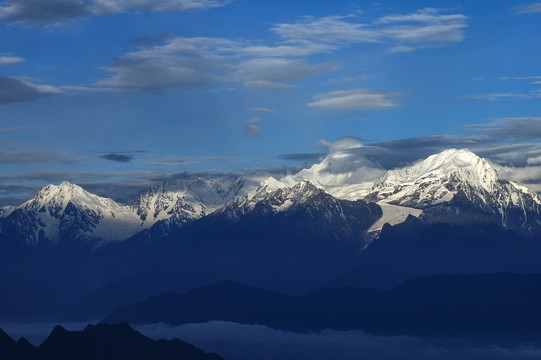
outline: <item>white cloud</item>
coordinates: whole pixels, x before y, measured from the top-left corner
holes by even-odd
[[[251,108],[250,110],[251,112],[260,113],[264,113],[273,114],[275,113],[272,109],[263,107],[257,107],[255,108]]]
[[[303,60],[297,59],[275,58],[258,58],[244,61],[237,65],[235,71],[228,77],[230,81],[242,82],[246,87],[254,89],[265,88],[287,89],[293,86],[288,83],[302,80],[306,78],[330,71],[336,68],[334,65],[329,63],[324,63],[312,65],[307,63]]]
[[[0,56],[0,66],[7,65],[15,64],[20,63],[25,61],[23,58],[14,56]]]
[[[403,106],[395,102],[391,97],[403,96],[403,94],[369,89],[355,89],[353,90],[347,90],[335,91],[318,95],[314,97],[314,102],[307,104],[307,106],[328,108],[336,110],[367,110],[391,108]]]
[[[260,122],[263,120],[259,117],[254,117],[249,119],[245,122],[248,124],[255,124]]]
[[[520,5],[515,8],[515,9],[518,14],[537,13],[541,13],[541,3],[532,3],[530,4]]]
[[[215,7],[222,7],[231,1],[201,0],[94,0],[89,3],[93,13],[98,14],[111,14],[122,13],[131,10],[140,10],[156,12],[167,11],[172,11],[177,12],[191,10],[205,9]]]
[[[364,147],[360,139],[354,136],[345,136],[333,142],[328,141],[322,138],[318,143],[318,144],[325,147],[330,154],[343,152],[345,150],[354,149]]]
[[[517,345],[505,347],[486,342],[463,340],[441,341],[404,336],[380,336],[370,335],[358,330],[345,331],[325,330],[319,332],[301,333],[274,329],[261,325],[245,325],[221,321],[211,321],[206,323],[172,326],[162,323],[137,326],[137,330],[154,339],[171,339],[177,337],[206,350],[218,353],[228,359],[246,360],[257,359],[270,359],[291,360],[298,359],[325,360],[366,358],[376,360],[412,359],[419,360],[470,360],[489,359],[500,360],[535,359],[541,355],[541,350],[537,344]]]
[[[275,25],[273,29],[278,35],[287,40],[300,41],[313,41],[336,45],[356,43],[395,43],[390,52],[399,52],[412,51],[416,49],[433,45],[454,42],[461,42],[464,38],[464,31],[467,26],[468,17],[461,14],[445,14],[441,9],[425,8],[409,14],[398,14],[382,17],[372,23],[360,23],[357,15],[341,16],[333,16],[317,18],[313,17],[305,17],[294,23],[288,24],[284,23]]]
[[[410,52],[416,50],[416,48],[411,46],[407,46],[402,45],[394,47],[391,50],[390,48],[390,52],[395,53],[406,52]]]
[[[304,56],[321,53],[329,53],[337,49],[339,47],[326,44],[318,43],[307,41],[299,41],[289,44],[281,44],[274,46],[255,45],[243,47],[243,52],[247,55],[265,57],[295,57]]]
[[[249,125],[244,128],[244,133],[247,135],[258,135],[262,132],[261,131],[257,124],[256,126],[255,124],[253,125]]]
[[[466,21],[467,17],[461,14],[456,14],[440,15],[440,10],[432,8],[426,8],[418,10],[416,12],[408,14],[398,14],[381,17],[376,23],[388,23],[407,22],[430,23],[450,23]]]
[[[528,165],[541,165],[541,156],[538,156],[534,157],[529,157],[527,160]],[[541,172],[538,173],[541,175]],[[540,177],[541,179],[541,176]]]
[[[483,94],[475,94],[456,97],[455,98],[459,99],[463,99],[482,100],[495,101],[499,99],[508,98],[528,98],[533,96],[531,95],[524,94],[504,93],[485,93]]]
[[[354,17],[344,16],[332,16],[318,18],[307,16],[292,24],[283,23],[277,24],[272,29],[283,38],[291,40],[304,41],[312,41],[336,43],[343,42],[379,42],[381,39],[381,34],[377,31],[368,29],[367,25],[348,21]]]

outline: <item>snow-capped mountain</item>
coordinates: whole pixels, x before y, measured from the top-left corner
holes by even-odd
[[[242,220],[252,222],[247,219],[267,219],[273,221],[272,219],[290,219],[292,229],[316,229],[320,232],[329,234],[336,239],[356,237],[360,240],[367,241],[366,232],[382,215],[381,207],[374,203],[368,203],[362,200],[353,201],[338,199],[307,181],[301,181],[289,187],[278,181],[267,179],[261,186],[243,197],[236,198],[210,216],[215,219],[226,219],[233,222]]]
[[[359,152],[363,146],[357,139],[351,138],[346,138],[338,141],[329,148],[329,153],[321,162],[299,172],[281,179],[290,185],[292,181],[309,181],[314,185],[323,189],[337,198],[352,200],[361,199],[370,192],[371,186],[386,172],[378,162]]]
[[[36,246],[42,239],[53,246],[64,240],[95,240],[99,244],[109,241],[117,241],[126,239],[141,231],[153,228],[157,234],[165,235],[172,230],[211,213],[237,196],[243,195],[257,185],[267,174],[257,174],[250,177],[241,177],[234,179],[215,179],[189,178],[154,186],[142,193],[133,205],[121,205],[110,199],[91,194],[75,184],[63,182],[59,185],[47,185],[38,192],[35,197],[19,206],[8,206],[0,209],[0,234],[21,240],[31,246]]]
[[[99,240],[98,244],[126,239],[141,231],[150,229],[149,237],[154,234],[162,236],[191,222],[216,212],[233,219],[249,214],[269,215],[318,212],[330,218],[340,218],[351,204],[343,201],[362,198],[366,201],[378,203],[383,214],[370,230],[377,234],[386,222],[394,225],[402,222],[410,215],[434,222],[494,221],[507,228],[520,230],[531,234],[541,232],[541,198],[526,188],[501,179],[491,164],[468,150],[449,149],[410,166],[388,171],[378,179],[373,178],[383,172],[379,164],[349,147],[335,147],[321,162],[297,173],[276,179],[265,173],[257,173],[235,178],[231,177],[201,178],[189,177],[154,186],[143,192],[133,205],[121,205],[110,199],[91,194],[78,186],[67,182],[46,186],[32,199],[19,206],[10,206],[0,209],[0,234],[22,239],[33,247],[43,239],[54,245],[64,240]]]
[[[36,246],[41,239],[46,239],[53,244],[69,239],[76,240],[92,239],[109,240],[122,240],[141,230],[141,221],[131,207],[118,204],[111,199],[102,197],[89,193],[77,185],[66,182],[62,182],[59,186],[47,185],[38,192],[35,197],[19,206],[10,206],[2,209],[0,224],[0,232],[13,234],[24,239],[28,245]]]
[[[242,184],[238,181],[228,185],[214,179],[205,179],[197,178],[171,183],[165,183],[153,186],[141,194],[137,202],[133,205],[134,209],[144,224],[148,224],[152,225],[157,222],[163,220],[172,220],[181,224],[203,216],[212,212],[218,207],[224,204],[235,196]]]
[[[253,178],[241,177],[235,179],[189,178],[170,183],[165,183],[153,186],[141,194],[139,198],[132,207],[141,220],[143,228],[149,228],[153,226],[158,233],[166,234],[174,228],[178,228],[194,220],[198,219],[211,213],[236,197],[255,187],[257,183]]]
[[[521,227],[538,223],[541,212],[541,201],[537,195],[524,187],[504,180],[499,179],[497,172],[488,161],[479,157],[469,150],[463,149],[448,149],[408,167],[389,171],[373,185],[370,195],[366,197],[367,200],[424,210],[425,217],[438,215],[443,215],[442,211],[446,209],[445,216],[452,215],[447,220],[452,221],[452,216],[460,217],[460,212],[469,213],[468,217],[472,220],[480,220],[476,217],[471,217],[472,213],[489,217],[505,226],[512,228]]]

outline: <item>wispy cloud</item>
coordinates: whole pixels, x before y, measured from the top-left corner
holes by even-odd
[[[431,8],[426,8],[407,14],[396,14],[382,17],[366,24],[356,15],[317,17],[306,16],[295,22],[275,24],[272,29],[279,37],[279,41],[269,41],[199,37],[188,38],[167,33],[143,36],[131,42],[137,48],[117,57],[112,64],[103,68],[110,75],[92,85],[88,91],[145,92],[164,92],[171,89],[202,86],[216,82],[234,82],[252,90],[267,89],[289,90],[297,87],[297,82],[339,69],[334,63],[309,61],[309,57],[316,54],[333,53],[353,44],[378,43],[388,47],[390,52],[402,52],[462,41],[468,18],[464,15]],[[141,9],[155,11],[148,1],[142,0],[137,4]],[[102,1],[106,3],[127,4],[127,1]],[[84,91],[85,87],[71,87],[79,91]],[[179,9],[188,3],[183,1]],[[198,5],[211,3],[207,1]],[[216,2],[216,6],[224,4]]]
[[[59,22],[71,20],[85,16],[88,12],[87,6],[82,0],[11,0],[9,1],[4,1],[0,3],[0,18],[10,22],[46,23],[47,22]]]
[[[223,47],[229,44],[228,40],[205,38],[192,38],[176,37],[163,45],[144,47],[120,56],[113,64],[104,69],[113,75],[94,84],[98,87],[107,88],[113,91],[136,92],[160,92],[168,89],[198,86],[204,85],[215,81],[213,70],[219,67],[223,58],[220,54]]]
[[[520,99],[524,99],[533,97],[537,97],[534,95],[523,94],[505,93],[485,93],[481,94],[475,94],[453,97],[456,99],[463,99],[482,100],[495,101],[499,99],[510,98]]]
[[[76,158],[68,154],[62,152],[49,150],[22,150],[20,151],[16,151],[0,152],[0,164],[21,164],[44,163],[52,162],[69,163],[79,162],[80,158]]]
[[[22,58],[21,57],[13,56],[0,55],[0,66],[9,65],[20,63],[24,62],[26,60]]]
[[[249,125],[245,126],[244,131],[245,134],[248,135],[258,135],[262,132],[261,131],[258,125],[252,124],[253,125]]]
[[[315,101],[307,104],[308,106],[315,107],[320,107],[338,110],[373,110],[391,108],[403,106],[403,105],[395,102],[392,98],[395,97],[404,96],[404,94],[368,89],[354,89],[352,90],[346,90],[334,91],[318,95],[314,97]]]
[[[216,0],[167,0],[163,1],[149,0],[139,0],[135,1],[131,0],[94,0],[90,2],[90,8],[94,14],[114,14],[121,13],[132,10],[139,10],[156,12],[169,11],[177,12],[191,10],[198,10],[224,6],[231,1],[229,0],[222,1]]]
[[[257,107],[255,108],[251,108],[250,110],[251,112],[260,113],[274,114],[275,113],[273,109],[262,107]]]
[[[245,160],[233,157],[219,156],[164,156],[166,157],[161,157],[143,161],[143,163],[154,166],[163,167],[177,167],[179,166],[184,167],[198,165],[205,163],[222,162],[237,163],[244,162]]]
[[[43,24],[64,22],[93,15],[106,15],[124,13],[130,11],[146,11],[157,12],[168,11],[175,12],[191,10],[198,10],[224,6],[231,1],[205,0],[167,0],[163,1],[147,0],[32,0],[5,0],[0,3],[0,19],[10,22],[18,22],[36,24]]]
[[[443,10],[431,8],[424,8],[408,14],[395,14],[382,17],[371,23],[364,23],[359,21],[359,17],[355,15],[341,16],[333,16],[317,18],[307,16],[294,23],[285,23],[274,25],[273,30],[282,38],[292,41],[314,41],[338,46],[342,44],[365,43],[392,43],[391,52],[404,52],[430,46],[462,41],[464,37],[464,31],[467,26],[468,17],[461,14],[446,14]]]
[[[259,58],[241,62],[229,77],[230,80],[240,82],[246,87],[252,89],[268,88],[283,89],[289,89],[295,86],[289,83],[297,81],[320,74],[331,71],[337,67],[330,63],[311,64],[299,59],[271,58]]]
[[[141,47],[118,57],[113,64],[103,68],[112,75],[97,82],[88,90],[130,92],[162,92],[172,89],[201,86],[219,81],[240,83],[251,89],[271,88],[276,89],[291,89],[296,87],[291,83],[335,69],[335,65],[328,63],[310,64],[303,60],[279,57],[255,57],[245,50],[251,46],[245,42],[216,38],[204,38],[166,37],[163,43]],[[84,92],[85,88],[76,88]]]
[[[537,3],[525,4],[517,6],[515,8],[516,13],[520,14],[537,13],[541,13],[541,3]]]
[[[537,75],[532,75],[534,76],[530,76],[510,77],[501,77],[497,79],[502,80],[524,80],[531,81],[528,83],[533,84],[541,84],[541,76]]]
[[[249,119],[245,122],[248,124],[256,124],[261,122],[263,120],[259,117],[254,117]]]
[[[12,127],[10,128],[1,128],[0,130],[0,134],[6,134],[20,131],[28,129],[25,127]]]
[[[306,16],[294,23],[285,23],[277,24],[272,28],[278,35],[287,40],[304,41],[314,41],[328,43],[346,43],[379,42],[382,38],[382,34],[375,30],[370,29],[366,24],[355,22],[356,17],[352,16],[331,16],[318,18],[310,16]]]
[[[0,75],[0,105],[37,100],[38,99],[44,97],[61,93],[59,89],[50,85],[38,84],[22,79]]]
[[[310,55],[324,53],[329,53],[339,48],[338,47],[327,44],[318,43],[310,41],[301,40],[296,42],[293,44],[280,44],[272,46],[254,45],[247,46],[242,50],[246,55],[264,57],[297,57]]]

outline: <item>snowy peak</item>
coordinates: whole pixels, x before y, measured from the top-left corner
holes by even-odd
[[[305,203],[315,196],[325,194],[323,190],[306,181],[291,184],[291,187],[288,187],[286,182],[279,181],[271,177],[262,182],[260,186],[244,197],[236,199],[228,204],[223,211],[232,211],[238,213],[246,213],[252,211],[256,206],[263,207],[267,207],[270,211],[275,213],[284,211],[288,209],[293,205],[297,205]]]
[[[99,213],[104,208],[117,208],[120,206],[111,199],[105,198],[89,193],[79,186],[65,181],[58,186],[52,185],[47,185],[38,192],[35,197],[22,205],[26,210],[33,211],[48,212],[55,217],[61,216],[70,202],[75,206],[89,209]]]
[[[47,185],[38,192],[35,197],[19,206],[4,208],[1,217],[1,224],[2,232],[8,231],[18,233],[17,237],[23,238],[27,244],[35,246],[43,239],[54,244],[64,240],[83,240],[98,239],[102,241],[121,240],[129,237],[140,230],[140,221],[131,207],[118,204],[112,199],[102,197],[89,193],[77,185],[67,182],[63,182],[59,185]]]
[[[384,203],[415,208],[424,210],[424,217],[428,216],[427,210],[431,210],[432,215],[439,211],[440,220],[446,219],[443,210],[453,208],[464,213],[486,216],[506,226],[512,223],[514,227],[521,227],[529,222],[534,223],[536,218],[540,213],[540,207],[541,201],[537,195],[525,188],[498,178],[497,172],[488,161],[479,157],[469,150],[463,149],[450,149],[434,155],[409,167],[389,171],[372,187],[372,191],[367,199]]]
[[[329,153],[320,163],[315,164],[309,168],[304,169],[293,175],[290,175],[280,180],[289,182],[308,181],[336,197],[342,199],[353,200],[360,199],[367,195],[371,187],[385,172],[382,166],[375,160],[365,155],[364,147],[358,139],[350,137],[345,137],[332,144],[327,144]]]
[[[140,218],[146,228],[158,222],[163,220],[175,222],[180,225],[207,215],[234,198],[245,185],[245,180],[240,178],[232,180],[206,179],[200,178],[190,178],[171,183],[165,183],[151,187],[141,195],[137,201],[133,206],[134,210]]]
[[[374,184],[370,198],[386,201],[393,204],[417,207],[432,205],[452,200],[459,190],[463,190],[469,195],[489,195],[496,192],[503,182],[498,179],[496,170],[486,160],[479,157],[469,150],[463,149],[449,149],[433,155],[415,164],[401,169],[388,171],[383,177]]]
[[[426,182],[430,183],[433,179],[449,179],[454,178],[456,181],[465,182],[474,187],[488,191],[494,191],[498,182],[498,178],[496,170],[486,160],[479,157],[472,152],[466,149],[449,149],[430,156],[428,158],[411,166],[396,170],[388,171],[374,186],[374,188],[401,185],[407,185],[417,183]]]

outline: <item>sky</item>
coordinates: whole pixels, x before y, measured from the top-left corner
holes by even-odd
[[[403,166],[449,147],[466,147],[493,162],[502,176],[541,192],[541,2],[508,1],[401,1],[167,0],[0,0],[0,205],[20,204],[47,183],[75,182],[96,193],[127,202],[150,183],[174,178],[180,174],[225,173],[259,169],[291,169],[310,166],[338,143],[355,143],[357,152],[372,156],[388,169]]]

